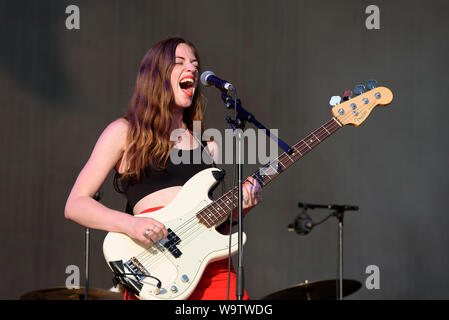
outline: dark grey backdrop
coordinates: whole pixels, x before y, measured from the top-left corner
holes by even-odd
[[[0,65],[0,103],[2,111],[0,173],[2,178],[0,240],[2,257],[0,299],[16,299],[26,292],[65,284],[67,265],[78,265],[84,280],[84,228],[64,219],[63,210],[70,189],[102,130],[124,111],[131,94],[140,61],[147,50],[157,41],[171,35],[181,35],[198,45],[204,70],[211,69],[236,85],[246,108],[255,113],[260,121],[271,128],[278,128],[281,137],[291,145],[330,118],[329,97],[373,77],[393,91],[395,100],[389,107],[376,109],[360,128],[345,127],[307,156],[264,191],[264,202],[247,217],[245,226],[249,239],[245,247],[246,287],[252,299],[301,282],[337,278],[337,222],[333,218],[305,237],[287,232],[287,226],[299,212],[297,201],[358,204],[361,211],[346,215],[344,246],[345,277],[365,282],[367,265],[377,265],[380,270],[380,290],[369,290],[364,287],[349,298],[356,299],[449,299],[449,251],[447,203],[448,177],[447,119],[449,7],[447,1],[299,1],[295,0],[213,1],[0,1],[1,36]],[[111,275],[103,259],[101,247],[105,232],[93,231],[91,235],[91,286],[99,288],[110,288]],[[205,126],[224,130],[226,111],[215,89],[206,89],[209,102]],[[65,7],[71,4],[79,5],[81,12],[81,30],[65,29]],[[124,208],[125,200],[114,192],[110,176],[104,186],[104,204],[116,209]],[[380,30],[366,30],[365,6],[377,4],[381,10]],[[314,219],[323,218],[325,211],[312,212]],[[256,166],[247,166],[249,174]]]

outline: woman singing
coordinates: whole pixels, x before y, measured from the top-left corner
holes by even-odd
[[[193,121],[202,121],[203,117],[201,93],[198,87],[199,71],[199,59],[196,48],[190,43],[180,38],[170,38],[157,43],[146,54],[140,66],[134,92],[125,116],[114,121],[108,125],[99,138],[89,159],[81,171],[69,195],[65,209],[65,217],[89,228],[122,233],[146,245],[167,237],[167,229],[161,222],[149,217],[135,217],[141,213],[155,211],[167,205],[174,199],[184,183],[201,170],[210,167],[210,163],[180,164],[174,165],[170,159],[170,153],[174,152],[191,154],[197,148],[205,149],[213,159],[218,153],[218,145],[212,141],[202,143],[193,136]],[[226,299],[228,279],[228,263],[226,258],[209,264],[195,290],[189,299]],[[127,208],[125,213],[108,208],[93,199],[94,194],[99,190],[112,169],[115,173],[114,184],[116,189],[127,197]],[[244,214],[261,201],[261,188],[255,179],[250,179],[244,184],[243,195],[244,201],[243,210]],[[230,299],[235,298],[235,273],[231,272]],[[176,141],[169,140],[174,129],[178,133]],[[125,299],[135,299],[134,295],[125,290]],[[246,292],[244,298],[248,299]]]

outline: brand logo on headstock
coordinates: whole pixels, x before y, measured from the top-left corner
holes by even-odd
[[[359,123],[363,122],[368,111],[365,110],[359,114],[359,116],[354,118],[355,122]]]

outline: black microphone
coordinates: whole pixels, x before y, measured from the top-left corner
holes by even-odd
[[[335,210],[340,211],[358,211],[359,209],[359,207],[358,206],[348,205],[339,205],[333,204],[325,205],[315,204],[303,203],[299,202],[298,205],[298,207],[303,208],[314,209],[319,208]]]
[[[296,218],[295,218],[294,222],[288,225],[288,231],[292,232],[294,231],[299,234],[307,235],[312,229],[314,225],[313,221],[311,219],[307,214],[303,213]]]
[[[204,86],[208,86],[213,85],[219,89],[227,91],[231,90],[235,90],[232,84],[225,80],[223,80],[217,77],[216,76],[212,71],[204,71],[200,77],[201,82]]]

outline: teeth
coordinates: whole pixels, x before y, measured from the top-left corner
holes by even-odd
[[[193,84],[194,82],[194,80],[190,78],[185,78],[181,80],[180,83],[189,83]]]

